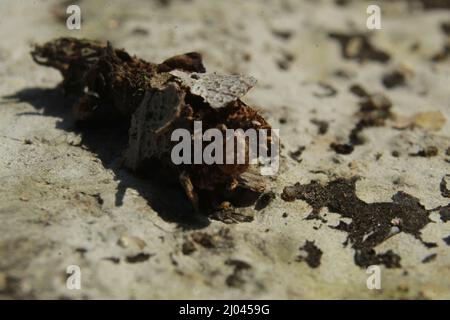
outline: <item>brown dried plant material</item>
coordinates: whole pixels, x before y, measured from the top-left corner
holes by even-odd
[[[189,131],[194,142],[194,121],[202,121],[202,131],[212,128],[218,128],[225,136],[225,129],[265,129],[270,131],[271,127],[257,111],[239,99],[257,82],[253,77],[206,73],[199,53],[192,52],[172,57],[159,64],[151,63],[130,55],[125,50],[113,48],[110,43],[70,38],[60,38],[41,45],[36,45],[31,54],[36,63],[58,69],[63,77],[62,86],[67,94],[74,94],[80,97],[73,107],[76,119],[94,125],[97,120],[104,122],[112,118],[120,119],[129,124],[129,146],[126,152],[125,165],[134,171],[148,175],[162,176],[166,181],[175,181],[181,184],[194,207],[198,210],[202,196],[207,208],[215,207],[225,200],[233,201],[244,190],[261,194],[265,189],[265,179],[248,160],[243,164],[187,164],[175,165],[171,159],[171,150],[177,143],[170,141],[173,130],[183,128]],[[249,141],[245,140],[245,149],[249,151]],[[272,141],[269,131],[268,144]]]

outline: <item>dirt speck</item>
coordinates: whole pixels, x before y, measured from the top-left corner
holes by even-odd
[[[350,86],[349,91],[355,95],[361,98],[368,97],[371,95],[366,91],[367,90],[360,85],[358,84],[354,84]]]
[[[147,261],[154,254],[140,253],[136,255],[128,256],[126,257],[126,261],[129,263],[139,263]]]
[[[440,190],[442,197],[449,198],[450,198],[450,190],[448,189],[448,185],[447,181],[450,181],[450,174],[446,174],[441,180],[440,185]]]
[[[321,258],[323,253],[322,250],[317,247],[313,241],[306,241],[304,245],[300,248],[301,253],[302,254],[297,257],[296,261],[300,262],[305,261],[308,265],[308,266],[312,268],[316,268],[320,266],[320,264]]]
[[[312,124],[316,125],[318,129],[318,133],[319,135],[323,135],[327,133],[329,127],[329,123],[327,121],[315,119],[312,119],[311,122]]]
[[[349,34],[341,33],[330,33],[329,37],[338,41],[341,46],[341,54],[345,59],[354,60],[360,63],[368,61],[375,61],[383,63],[387,63],[390,59],[390,55],[386,52],[376,48],[371,43],[368,35],[360,33],[353,33]]]
[[[259,199],[257,201],[255,205],[255,210],[261,210],[265,208],[274,200],[276,196],[274,192],[272,190],[261,195]]]
[[[361,267],[367,267],[371,265],[384,265],[388,268],[400,268],[401,266],[400,262],[401,260],[400,256],[394,253],[391,249],[384,253],[377,254],[374,249],[364,249],[362,250],[356,250],[355,255],[355,264]]]
[[[428,158],[429,157],[433,157],[438,155],[438,149],[434,146],[429,146],[421,150],[416,153],[413,153],[409,154],[410,156],[417,157],[424,157]]]
[[[450,234],[448,237],[444,238],[443,239],[446,244],[450,246]]]
[[[234,267],[232,274],[229,275],[226,279],[226,284],[231,287],[241,287],[245,284],[244,273],[252,268],[250,264],[244,261],[235,259],[229,259],[225,261],[225,264]]]
[[[345,144],[331,143],[330,146],[330,148],[339,154],[347,155],[352,153],[354,149],[353,145],[349,144]]]
[[[442,207],[439,211],[440,217],[443,222],[447,222],[450,221],[450,203],[449,205]]]
[[[318,83],[319,86],[322,90],[322,92],[314,92],[313,95],[320,98],[331,97],[335,96],[337,94],[337,90],[331,85],[327,83],[321,82]]]
[[[422,261],[422,263],[428,263],[435,260],[437,256],[437,254],[435,253],[433,254],[431,254],[425,257]]]
[[[405,85],[406,81],[405,75],[402,72],[398,71],[394,71],[388,73],[383,76],[382,81],[383,85],[388,89],[392,89],[401,86]]]
[[[297,150],[289,152],[289,156],[294,160],[300,163],[302,161],[301,156],[304,151],[307,148],[304,146],[299,146],[297,149]]]

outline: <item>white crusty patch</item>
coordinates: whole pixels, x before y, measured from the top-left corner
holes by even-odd
[[[179,78],[184,86],[189,87],[191,93],[201,97],[214,108],[220,108],[225,106],[229,103],[238,99],[245,95],[256,83],[256,79],[250,76],[240,75],[222,75],[214,73],[187,73],[176,70],[170,73],[178,78]]]

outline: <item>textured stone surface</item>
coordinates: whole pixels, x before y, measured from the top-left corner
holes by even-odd
[[[383,28],[367,38],[372,47],[360,38],[350,41],[342,52],[343,42],[328,35],[365,33],[367,2],[357,0],[340,7],[333,1],[205,1],[105,1],[80,1],[83,18],[82,31],[68,31],[65,26],[65,7],[51,1],[0,1],[0,37],[5,40],[0,46],[0,297],[5,298],[430,298],[450,298],[450,259],[449,250],[450,222],[446,217],[449,199],[442,195],[440,187],[443,177],[449,173],[450,145],[450,59],[433,64],[430,59],[443,49],[447,39],[441,25],[449,22],[449,10],[408,11],[404,1],[383,2]],[[248,104],[258,106],[274,128],[279,128],[283,144],[280,174],[269,186],[275,197],[256,210],[253,221],[229,225],[187,212],[188,204],[181,191],[133,176],[121,167],[121,154],[127,141],[119,129],[103,128],[82,133],[74,128],[69,101],[53,89],[61,79],[58,72],[35,65],[29,56],[30,44],[63,35],[110,40],[116,46],[155,62],[183,52],[198,51],[203,54],[206,68],[219,74],[249,74],[259,81],[244,99]],[[313,209],[304,201],[285,202],[281,197],[284,188],[298,183],[305,185],[315,179],[324,185],[338,178],[348,179],[356,176],[356,197],[367,204],[390,202],[393,195],[401,191],[417,199],[430,214],[431,221],[421,231],[421,241],[408,232],[397,232],[374,248],[377,254],[393,252],[379,259],[400,257],[400,267],[388,268],[382,265],[382,290],[367,290],[367,271],[355,263],[355,248],[345,244],[348,234],[333,227],[349,220],[328,208],[321,208],[319,214],[324,219],[306,219]],[[345,144],[364,111],[360,104],[365,98],[351,92],[349,87],[359,84],[369,94],[381,93],[393,103],[383,125],[363,127],[358,136],[363,141],[348,154],[339,154],[329,147],[331,143]],[[82,290],[68,290],[65,285],[67,265],[80,265],[82,273]],[[386,88],[382,78],[400,71],[404,76],[401,84]],[[424,114],[439,115],[439,125],[425,118]],[[390,59],[366,59],[386,52]],[[401,230],[401,223],[394,218],[391,224]],[[361,44],[369,53],[357,54]],[[419,123],[398,124],[401,119]]]

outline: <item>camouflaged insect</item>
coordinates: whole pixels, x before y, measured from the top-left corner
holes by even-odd
[[[171,151],[175,143],[171,141],[171,134],[175,129],[184,128],[193,134],[193,121],[202,121],[203,129],[218,128],[224,133],[226,129],[271,129],[270,125],[257,111],[240,100],[257,81],[252,77],[233,75],[220,75],[213,73],[206,73],[199,53],[192,52],[172,57],[161,63],[151,63],[130,55],[122,49],[115,49],[109,43],[71,38],[60,38],[35,47],[31,54],[36,63],[58,69],[63,77],[62,86],[67,93],[80,97],[73,107],[76,120],[95,126],[96,121],[107,121],[120,119],[129,125],[129,144],[125,154],[125,166],[132,170],[150,176],[160,176],[167,182],[173,181],[180,184],[196,210],[222,207],[223,201],[235,203],[242,201],[243,195],[255,198],[266,189],[266,181],[255,167],[247,162],[243,164],[203,164],[197,165],[187,164],[175,165],[171,159]]]

